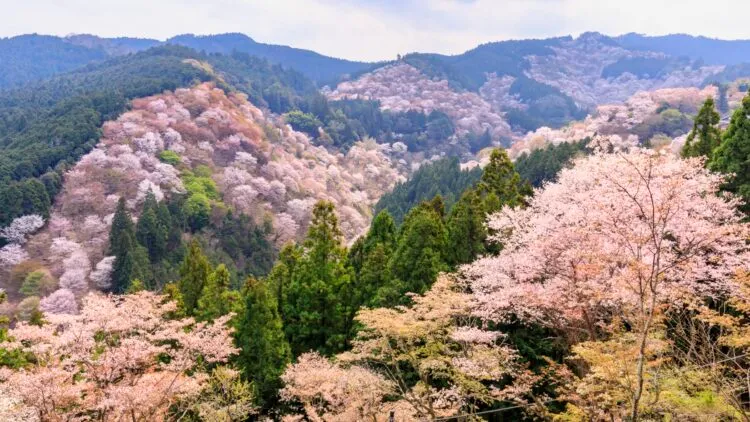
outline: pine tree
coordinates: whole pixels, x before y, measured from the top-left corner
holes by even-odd
[[[238,320],[235,338],[236,345],[241,349],[237,360],[246,378],[252,382],[261,405],[265,405],[272,401],[280,387],[280,376],[286,366],[291,360],[291,351],[284,334],[281,320],[274,296],[263,282],[249,278],[246,285],[244,311]]]
[[[302,250],[297,244],[289,243],[282,248],[277,261],[268,277],[268,286],[272,291],[277,302],[278,309],[284,321],[283,311],[287,298],[287,291],[291,283],[297,267],[302,255]]]
[[[196,315],[201,320],[210,321],[220,316],[225,315],[230,312],[231,303],[228,302],[226,296],[229,291],[230,278],[230,274],[225,265],[221,263],[210,275],[198,301]]]
[[[327,201],[320,201],[314,207],[312,221],[304,244],[305,252],[293,274],[284,305],[284,324],[286,334],[295,355],[311,350],[315,350],[328,354],[341,350],[345,347],[348,333],[347,329],[348,303],[342,295],[346,292],[350,281],[350,271],[346,266],[346,250],[343,246],[343,237],[338,226],[333,204]]]
[[[126,208],[124,197],[120,198],[116,212],[114,216],[110,233],[110,241],[109,254],[115,256],[115,261],[113,266],[111,291],[118,293],[125,293],[133,279],[150,280],[149,262],[147,252],[136,240],[135,229],[130,215]]]
[[[447,234],[442,217],[443,211],[437,207],[443,202],[438,199],[429,202],[425,202],[414,208],[408,213],[400,230],[397,246],[389,262],[389,268],[392,280],[380,289],[374,302],[379,306],[392,306],[406,301],[404,294],[408,292],[423,293],[432,285],[439,272],[447,270],[446,259],[446,248]]]
[[[120,255],[122,246],[123,246],[122,237],[129,236],[135,239],[135,232],[132,219],[126,207],[126,202],[123,196],[121,197],[118,202],[117,208],[112,221],[109,240],[110,240],[109,255],[114,256]]]
[[[525,204],[525,197],[531,194],[531,187],[528,182],[524,182],[520,176],[515,170],[513,164],[504,149],[494,149],[491,154],[489,163],[485,168],[478,186],[478,190],[487,203],[485,207],[488,213],[496,211],[501,207],[506,205],[514,207]]]
[[[178,286],[181,293],[185,311],[187,315],[194,315],[199,299],[211,273],[211,266],[207,259],[203,254],[197,240],[193,239],[190,244],[188,252],[180,269],[180,280]]]
[[[144,202],[143,210],[136,227],[136,236],[140,244],[144,246],[148,251],[151,263],[158,263],[166,252],[169,226],[164,224],[164,220],[168,214],[164,215],[164,211],[160,211],[160,207],[153,193],[149,191]]]
[[[716,171],[731,174],[723,189],[738,195],[746,202],[740,208],[746,213],[750,213],[750,93],[743,99],[741,107],[735,110],[728,127],[722,137],[722,142],[715,150],[709,162],[709,169]]]
[[[695,157],[700,156],[711,157],[712,152],[721,142],[721,132],[719,127],[720,117],[719,113],[714,109],[714,99],[709,97],[705,102],[696,116],[694,120],[693,128],[689,134],[681,153],[682,157]]]
[[[471,189],[465,193],[451,211],[447,225],[448,234],[447,261],[453,266],[469,263],[485,252],[485,243],[487,236],[485,225],[486,214],[481,199],[475,190]]]
[[[350,286],[350,318],[353,319],[355,313],[362,305],[371,305],[378,290],[390,282],[390,274],[386,271],[388,263],[396,245],[396,229],[394,221],[388,212],[384,210],[376,216],[366,236],[358,239],[352,246],[349,252],[348,261],[354,273],[353,282]]]

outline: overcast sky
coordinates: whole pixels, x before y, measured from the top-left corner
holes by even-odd
[[[656,35],[679,32],[728,39],[750,39],[750,0],[421,0],[110,0],[0,0],[0,36],[4,37],[33,32],[58,35],[74,33],[91,33],[102,36],[130,36],[163,39],[182,33],[210,34],[228,32],[243,32],[258,41],[311,49],[332,56],[361,60],[393,59],[398,53],[421,52],[460,53],[481,43],[516,38],[539,38],[596,31],[612,35],[634,32]]]

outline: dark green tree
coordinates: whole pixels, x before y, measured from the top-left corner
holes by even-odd
[[[130,215],[126,207],[124,198],[120,198],[111,226],[109,254],[116,257],[113,267],[111,291],[118,293],[125,293],[133,279],[150,280],[148,253],[136,240],[135,229]]]
[[[180,269],[180,279],[178,285],[182,297],[185,313],[188,315],[194,315],[201,295],[211,273],[211,266],[208,260],[202,251],[198,242],[194,238],[191,242],[186,256]]]
[[[221,263],[209,276],[197,304],[196,317],[201,320],[210,321],[218,317],[225,315],[230,312],[232,304],[226,296],[229,292],[230,278],[230,274],[225,265]]]
[[[513,207],[525,204],[525,197],[532,193],[531,186],[526,182],[521,179],[520,175],[516,172],[512,162],[508,156],[504,149],[496,149],[491,152],[490,161],[484,169],[478,188],[487,205],[485,210],[489,213],[499,210],[503,206],[507,205]]]
[[[291,360],[291,350],[285,337],[275,298],[266,284],[253,278],[249,278],[245,287],[244,310],[237,323],[235,342],[240,351],[237,361],[241,368],[246,379],[252,382],[260,405],[266,405],[269,401],[273,401],[277,392],[281,385],[280,377],[286,366]]]
[[[280,251],[278,260],[276,262],[268,277],[268,286],[272,291],[277,302],[278,309],[283,321],[284,317],[283,310],[284,310],[287,297],[287,291],[292,283],[293,278],[302,255],[302,251],[300,247],[293,243],[288,243]]]
[[[727,129],[722,136],[722,142],[714,151],[708,166],[712,170],[731,174],[723,189],[738,195],[744,200],[744,204],[739,208],[746,213],[750,213],[750,93],[743,100],[741,106],[734,113]]]
[[[391,278],[387,270],[388,264],[396,245],[396,228],[393,219],[387,211],[381,211],[375,218],[366,236],[358,239],[350,248],[348,260],[354,274],[348,297],[352,300],[349,308],[350,314],[349,319],[353,320],[356,311],[363,305],[369,306],[374,304],[374,299],[378,290],[390,282]]]
[[[407,302],[405,293],[410,292],[422,294],[432,285],[439,272],[447,270],[446,259],[447,233],[442,217],[443,211],[437,207],[443,202],[439,199],[428,202],[424,202],[410,211],[407,215],[401,228],[396,248],[389,261],[389,268],[392,278],[389,283],[380,288],[374,301],[377,306],[390,306]]]
[[[682,157],[697,157],[699,156],[710,157],[713,151],[721,142],[721,131],[719,127],[720,117],[719,113],[715,110],[714,99],[709,97],[704,103],[694,120],[693,128],[689,134],[683,147],[681,153]]]
[[[144,202],[143,210],[136,227],[136,236],[139,243],[147,249],[151,262],[156,263],[161,260],[166,252],[167,244],[169,233],[169,221],[165,221],[169,216],[168,210],[164,213],[157,202],[153,193],[149,191]]]
[[[320,201],[314,207],[312,220],[304,244],[304,254],[295,270],[284,301],[284,326],[287,337],[295,355],[311,350],[316,350],[325,354],[332,354],[345,348],[348,333],[347,308],[348,302],[343,295],[347,290],[350,279],[350,271],[346,265],[347,257],[333,204],[327,201]]]
[[[487,231],[485,227],[486,214],[480,197],[474,189],[468,189],[453,208],[449,216],[447,224],[448,235],[447,244],[447,260],[450,265],[455,266],[468,263],[485,252],[485,243],[487,236]]]

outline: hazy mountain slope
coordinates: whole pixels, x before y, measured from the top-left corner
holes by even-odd
[[[180,35],[170,38],[166,42],[190,47],[199,51],[214,52],[228,54],[237,51],[264,58],[273,63],[277,63],[290,68],[296,69],[317,82],[336,81],[341,75],[348,74],[367,68],[371,64],[328,57],[309,50],[299,49],[287,46],[259,43],[245,35],[236,33],[226,34],[203,36],[198,36],[190,34]]]
[[[77,34],[64,37],[64,40],[72,44],[83,46],[89,48],[100,48],[107,52],[107,54],[114,56],[138,52],[162,44],[158,40],[143,38],[122,37],[110,38],[104,38],[88,34]]]
[[[107,53],[99,48],[89,48],[69,43],[58,37],[32,34],[0,39],[0,89],[17,86],[29,82],[49,77],[53,75],[77,69],[89,63],[102,60],[107,57]]]
[[[674,56],[685,56],[694,59],[701,59],[708,64],[719,65],[729,65],[750,62],[750,40],[725,40],[682,34],[674,34],[662,36],[649,36],[633,33],[613,37],[622,47],[633,50],[644,50],[660,52]]]
[[[355,80],[341,83],[335,90],[328,93],[329,99],[336,100],[344,98],[378,99],[382,108],[401,112],[412,110],[425,113],[440,110],[449,116],[457,127],[459,136],[471,133],[482,133],[487,129],[496,141],[511,137],[510,128],[501,115],[492,110],[491,105],[474,92],[460,92],[452,89],[448,80],[430,79],[416,68],[406,63],[396,63],[378,69]]]

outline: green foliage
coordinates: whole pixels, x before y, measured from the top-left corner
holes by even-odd
[[[528,182],[523,181],[520,176],[515,170],[513,164],[504,149],[496,149],[491,152],[490,161],[484,169],[480,182],[477,187],[479,193],[485,202],[485,208],[488,213],[494,212],[507,205],[513,207],[525,205],[525,197],[531,194],[531,188]]]
[[[657,78],[673,70],[678,66],[674,63],[675,59],[671,58],[639,57],[624,57],[605,67],[601,73],[602,78],[616,78],[627,72],[641,78]]]
[[[274,400],[277,392],[281,385],[280,377],[287,364],[291,362],[291,349],[285,337],[281,319],[274,296],[266,284],[250,277],[246,282],[244,297],[244,313],[238,317],[235,344],[241,349],[237,361],[242,368],[245,378],[252,383],[259,404],[265,405]]]
[[[591,139],[587,138],[577,142],[564,142],[557,144],[548,144],[543,148],[534,150],[530,153],[523,153],[515,160],[514,167],[523,180],[528,181],[534,187],[541,187],[545,182],[556,180],[557,176],[562,169],[570,165],[572,160],[577,156],[589,154],[590,150],[587,147]]]
[[[485,252],[485,244],[487,233],[485,226],[486,213],[480,195],[473,189],[469,189],[462,196],[450,213],[447,225],[448,233],[446,253],[446,261],[454,267],[471,262],[478,256]]]
[[[111,292],[122,293],[128,289],[132,280],[150,280],[150,272],[148,251],[137,242],[135,230],[130,214],[127,210],[125,200],[121,196],[114,216],[110,232],[110,240],[109,255],[115,256],[115,261],[113,266]]]
[[[483,171],[477,167],[470,170],[461,170],[459,160],[453,157],[443,159],[424,165],[414,172],[406,182],[399,184],[390,192],[382,196],[375,206],[375,213],[385,210],[392,216],[396,224],[400,224],[408,211],[423,201],[431,199],[438,195],[442,196],[448,211],[465,190],[478,182]]]
[[[191,84],[197,80],[208,80],[211,75],[182,61],[194,52],[178,47],[162,47],[137,54],[120,57],[73,72],[17,89],[0,92],[0,202],[7,205],[0,210],[0,226],[4,226],[17,216],[33,213],[47,216],[51,200],[59,188],[59,174],[94,146],[100,137],[100,126],[104,121],[112,119],[125,110],[129,99],[151,95]]]
[[[403,295],[408,292],[422,294],[432,285],[439,272],[448,270],[446,263],[447,232],[443,220],[444,209],[441,197],[437,196],[433,201],[423,203],[409,211],[400,230],[397,244],[389,263],[389,269],[392,277],[392,281],[379,289],[374,301],[377,306],[391,306],[405,303],[408,299]]]
[[[350,269],[346,265],[346,249],[342,246],[343,238],[338,226],[338,222],[332,202],[322,201],[316,204],[313,210],[313,217],[304,244],[304,252],[294,267],[289,285],[284,291],[284,300],[282,304],[285,333],[295,356],[312,349],[327,354],[343,350],[346,344],[351,322],[347,317],[349,313],[344,298],[351,279]]]
[[[5,89],[73,70],[82,67],[87,64],[105,59],[107,55],[102,49],[92,49],[72,44],[58,37],[33,34],[29,34],[0,40],[0,89]]]
[[[18,292],[26,297],[37,296],[41,296],[44,294],[49,293],[55,288],[55,282],[47,271],[41,270],[37,270],[29,273],[25,278]]]
[[[229,296],[230,274],[225,265],[220,264],[209,276],[198,300],[197,305],[196,316],[199,320],[210,321],[214,319],[227,314],[231,311],[233,303]]]
[[[214,232],[219,241],[219,247],[225,251],[231,258],[235,266],[244,274],[256,276],[262,276],[268,274],[274,264],[275,255],[273,245],[268,238],[272,231],[270,227],[257,226],[249,216],[243,214],[237,215],[228,213]]]
[[[139,243],[147,249],[151,262],[157,262],[163,258],[166,252],[171,221],[171,216],[165,204],[158,204],[153,193],[149,191],[145,199],[142,212],[137,224],[136,231],[136,237]]]
[[[392,279],[390,274],[387,270],[389,262],[396,246],[397,236],[397,230],[394,220],[387,211],[381,211],[375,218],[367,235],[358,239],[349,250],[348,261],[354,274],[349,296],[351,301],[350,310],[354,312],[362,306],[372,306],[377,302],[376,295],[378,290],[388,284]]]
[[[688,136],[681,152],[682,157],[695,157],[699,156],[710,157],[713,151],[721,142],[721,132],[719,127],[720,117],[719,113],[715,110],[713,98],[708,98],[703,105],[694,120],[693,128]]]
[[[178,285],[181,295],[185,313],[188,315],[194,315],[205,286],[211,273],[211,266],[201,249],[197,241],[193,240],[190,244],[187,254],[180,269],[180,279]]]
[[[745,201],[740,208],[746,213],[750,212],[750,93],[743,100],[741,106],[734,113],[729,125],[723,134],[721,143],[714,151],[709,163],[709,168],[715,171],[719,171],[730,175],[723,189],[738,195]]]
[[[285,121],[292,126],[292,128],[298,131],[304,132],[314,138],[318,136],[319,131],[318,130],[323,124],[318,118],[311,114],[297,110],[293,110],[284,115]]]
[[[169,150],[164,150],[159,153],[159,160],[165,163],[170,165],[175,166],[179,165],[181,161],[181,157],[176,152]]]
[[[686,114],[674,108],[664,108],[659,114],[648,117],[642,122],[632,129],[633,133],[639,136],[639,139],[647,141],[658,134],[663,134],[669,137],[676,137],[688,132],[692,126],[692,119]]]
[[[510,88],[510,94],[518,96],[524,104],[528,106],[527,110],[512,109],[505,115],[512,127],[527,131],[532,131],[542,126],[559,127],[572,120],[581,119],[587,115],[585,111],[578,108],[573,99],[556,88],[522,75],[515,79]]]

